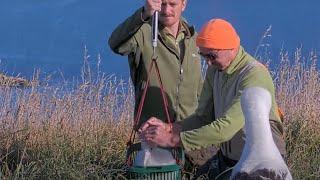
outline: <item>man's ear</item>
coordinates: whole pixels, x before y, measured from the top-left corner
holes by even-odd
[[[182,0],[182,11],[184,11],[186,7],[187,1],[188,0]]]

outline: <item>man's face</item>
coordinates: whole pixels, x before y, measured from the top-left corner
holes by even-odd
[[[160,15],[159,19],[160,21],[163,25],[168,27],[173,25],[178,22],[179,22],[181,15],[184,10],[186,6],[186,0],[162,0],[162,3]]]
[[[219,70],[223,70],[227,69],[235,57],[234,49],[228,50],[222,50],[212,49],[201,47],[199,47],[200,52],[199,53],[205,60],[207,62],[208,66],[214,66],[218,68]]]

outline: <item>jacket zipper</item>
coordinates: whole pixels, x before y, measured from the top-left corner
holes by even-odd
[[[180,86],[183,79],[183,68],[181,63],[180,61],[179,76],[179,77],[176,90],[176,112],[177,114],[176,119],[180,120],[180,118],[178,114],[179,114],[179,107],[180,99],[179,95],[180,91]]]

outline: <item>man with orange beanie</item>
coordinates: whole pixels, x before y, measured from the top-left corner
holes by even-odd
[[[246,88],[256,86],[261,87],[269,91],[272,97],[272,106],[269,115],[273,138],[281,154],[285,155],[285,144],[283,138],[283,127],[277,109],[277,105],[275,99],[275,90],[273,82],[269,72],[265,67],[246,52],[240,44],[240,39],[237,33],[230,23],[222,19],[212,19],[203,27],[198,36],[196,42],[200,50],[200,55],[204,58],[208,65],[205,81],[201,94],[198,108],[193,114],[182,121],[173,124],[172,126],[164,123],[156,118],[150,118],[140,129],[141,137],[145,138],[149,143],[164,147],[168,147],[183,146],[185,150],[192,150],[214,145],[220,145],[219,153],[213,157],[210,166],[209,178],[212,179],[222,172],[234,166],[240,158],[245,142],[245,134],[242,128],[244,127],[244,116],[241,109],[240,98],[242,91]]]

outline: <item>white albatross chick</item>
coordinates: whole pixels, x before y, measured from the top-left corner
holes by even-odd
[[[245,120],[245,127],[246,139],[244,148],[240,159],[232,171],[231,179],[267,179],[292,180],[292,177],[287,166],[284,161],[277,147],[274,142],[269,122],[269,116],[271,105],[271,96],[269,92],[263,88],[259,87],[251,87],[244,90],[241,96],[241,105]]]
[[[169,150],[157,147],[153,147],[151,148],[147,143],[142,141],[141,144],[141,149],[142,150],[138,151],[133,163],[133,166],[147,167],[156,166],[163,166],[176,164],[176,160],[174,159],[172,154]]]

